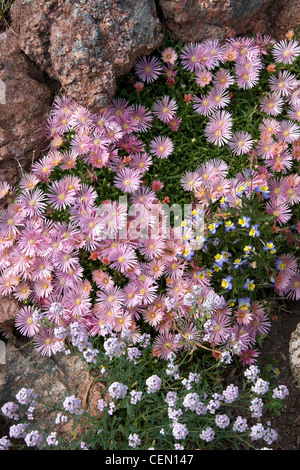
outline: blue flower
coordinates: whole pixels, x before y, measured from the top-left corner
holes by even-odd
[[[249,228],[250,226],[251,217],[242,217],[238,220],[239,226],[240,224],[242,228],[243,227]]]
[[[244,284],[244,288],[248,290],[252,290],[250,291],[254,290],[255,286],[254,280],[251,280],[247,278],[245,283]]]
[[[227,290],[231,290],[232,289],[232,285],[231,280],[232,280],[232,276],[227,276],[226,278],[222,279],[221,284],[221,286]]]
[[[249,231],[249,235],[253,237],[261,235],[260,234],[260,232],[258,228],[260,226],[257,224],[253,225],[252,225]]]
[[[245,297],[247,298],[240,298],[238,301],[238,305],[240,309],[244,310],[248,310],[248,309],[250,306],[250,297]]]
[[[231,230],[235,230],[236,228],[233,222],[229,221],[226,221],[224,225],[225,225],[225,231],[227,232]]]

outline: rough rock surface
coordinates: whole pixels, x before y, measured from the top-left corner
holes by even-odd
[[[12,295],[4,297],[0,297],[0,327],[4,325],[9,322],[15,318],[16,314],[20,308],[20,304]]]
[[[291,370],[295,380],[300,388],[300,323],[299,323],[296,328],[294,332],[292,333],[289,345],[289,358]]]
[[[228,36],[262,34],[269,34],[273,37],[280,39],[284,36],[288,29],[291,29],[300,23],[300,17],[299,2],[295,0],[206,0],[159,0],[160,11],[163,18],[165,27],[170,30],[173,38],[177,40],[181,37],[184,43],[194,42],[209,38],[214,38],[222,40]]]
[[[48,404],[52,403],[58,407],[62,406],[63,401],[66,396],[74,395],[82,401],[82,407],[86,410],[90,409],[92,415],[100,415],[97,409],[97,402],[101,396],[105,386],[102,382],[93,378],[89,372],[87,363],[80,359],[77,355],[67,356],[59,354],[52,358],[42,357],[34,350],[30,344],[23,339],[19,340],[14,339],[7,342],[6,347],[6,359],[5,364],[0,364],[0,408],[8,401],[16,401],[15,397],[21,388],[30,388],[40,395],[40,399]],[[41,420],[44,429],[49,432],[53,430],[54,414],[50,409],[38,404],[34,413],[35,420]],[[60,432],[66,437],[72,430],[72,422],[61,425]]]
[[[92,0],[88,1],[60,0],[51,0],[46,2],[42,0],[31,1],[17,0],[11,9],[12,26],[18,37],[19,45],[24,52],[39,68],[58,80],[61,84],[66,93],[92,110],[96,110],[114,95],[116,87],[116,77],[128,72],[133,66],[138,57],[151,52],[162,43],[163,37],[161,25],[157,17],[154,0],[137,0],[133,2],[129,0]]]
[[[0,181],[6,180],[14,184],[18,179],[19,168],[16,162],[17,158],[25,169],[33,158],[38,156],[44,144],[42,129],[46,116],[50,109],[53,98],[53,92],[46,84],[42,73],[19,49],[17,38],[10,30],[0,34],[0,80],[3,86],[0,107]]]

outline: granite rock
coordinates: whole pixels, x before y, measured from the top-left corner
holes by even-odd
[[[98,416],[101,420],[101,415],[97,409],[97,403],[106,387],[99,377],[94,377],[90,374],[88,364],[77,355],[65,356],[61,353],[51,357],[41,357],[24,338],[18,339],[14,338],[6,343],[6,357],[5,364],[0,364],[0,409],[6,403],[10,401],[16,402],[16,395],[22,387],[32,389],[40,396],[34,413],[35,423],[40,422],[47,433],[54,430],[53,425],[55,417],[54,407],[61,408],[65,397],[74,395],[81,400],[82,408],[90,411],[91,415]],[[61,424],[56,430],[66,439],[71,438],[72,422]],[[77,431],[82,432],[80,422]],[[43,405],[39,402],[46,402],[49,406]],[[7,425],[11,424],[7,419]]]
[[[94,111],[105,104],[114,96],[116,89],[116,78],[126,73],[132,68],[138,57],[151,52],[161,44],[163,40],[162,28],[157,16],[154,0],[95,0],[86,1],[82,0],[51,0],[46,2],[42,0],[31,1],[17,0],[11,9],[12,25],[18,36],[18,43],[23,52],[43,71],[60,82],[65,92],[74,99]]]
[[[292,28],[299,24],[300,17],[299,2],[295,0],[190,0],[159,0],[160,10],[164,20],[164,26],[171,31],[173,38],[177,40],[181,38],[184,43],[201,41],[210,38],[222,40],[229,36],[261,34],[268,34],[277,39],[284,37],[287,30]]]
[[[296,381],[298,386],[300,387],[300,323],[299,323],[293,333],[292,333],[289,345],[289,358],[291,371],[295,380]]]
[[[12,31],[8,30],[0,34],[0,82],[2,86],[0,105],[0,181],[5,181],[14,184],[18,181],[20,173],[20,166],[26,169],[34,159],[39,156],[44,145],[44,136],[42,130],[47,115],[51,107],[54,94],[52,90],[45,82],[45,77],[35,64],[26,57],[19,47],[17,38]]]

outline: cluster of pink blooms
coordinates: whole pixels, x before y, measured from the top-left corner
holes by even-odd
[[[177,131],[181,123],[176,100],[165,95],[149,109],[142,105],[132,105],[123,98],[113,99],[110,105],[94,113],[65,96],[56,99],[46,126],[49,148],[47,154],[33,164],[29,172],[23,174],[18,190],[12,198],[13,188],[3,182],[0,187],[0,199],[3,203],[0,214],[0,295],[13,295],[17,300],[28,302],[17,314],[16,326],[22,334],[31,337],[42,355],[52,355],[62,335],[54,335],[54,327],[70,328],[73,323],[81,324],[91,336],[99,335],[108,324],[117,334],[130,329],[135,340],[141,333],[141,322],[151,325],[156,335],[154,354],[165,359],[179,347],[174,326],[176,315],[188,319],[192,308],[186,300],[186,295],[192,293],[195,286],[201,287],[203,300],[214,294],[209,276],[204,269],[190,262],[188,240],[184,230],[179,238],[172,228],[168,237],[160,235],[165,214],[156,190],[163,188],[160,181],[153,182],[152,187],[145,184],[144,176],[155,158],[171,158],[174,147],[171,137],[160,135],[151,141],[148,148],[139,135],[150,128],[155,118]],[[295,78],[291,73],[284,71],[270,77],[270,93],[261,101],[261,108],[265,115],[260,126],[260,139],[256,143],[251,135],[243,131],[232,133],[233,118],[225,108],[230,102],[229,86],[235,83],[243,90],[257,85],[263,65],[262,59],[271,43],[275,63],[291,64],[300,51],[297,41],[275,43],[266,37],[254,39],[240,38],[227,40],[222,46],[217,40],[185,46],[179,56],[171,47],[162,53],[162,59],[144,57],[137,62],[135,70],[142,84],[154,82],[163,73],[171,86],[176,76],[177,61],[181,60],[182,67],[194,74],[200,88],[212,82],[214,86],[209,93],[192,99],[194,111],[208,117],[205,132],[208,142],[217,145],[227,144],[235,156],[251,153],[252,169],[243,171],[232,178],[228,178],[228,166],[224,161],[213,159],[204,163],[195,171],[187,171],[179,180],[185,191],[193,191],[197,202],[204,208],[220,198],[223,206],[239,207],[242,193],[249,198],[254,190],[268,200],[265,211],[275,217],[275,224],[284,225],[292,216],[292,206],[300,201],[300,177],[295,173],[284,175],[292,169],[293,159],[300,161],[300,106]],[[232,309],[223,298],[220,304],[212,309],[214,321],[206,332],[212,346],[239,342],[237,353],[251,363],[249,352],[257,335],[266,332],[268,326],[263,307],[256,303],[251,304],[252,322],[231,325]],[[113,175],[113,185],[130,199],[130,203],[139,207],[139,214],[128,216],[126,203],[104,200],[97,206],[98,192],[73,174],[79,159],[89,166],[91,179],[96,169],[109,168]],[[283,294],[288,285],[290,296],[300,298],[300,277],[296,262],[281,258],[275,285]],[[88,253],[92,260],[100,260],[108,269],[94,269],[90,280],[85,277],[81,261],[82,253]],[[193,324],[187,321],[182,336],[187,340],[198,336]],[[68,210],[68,222],[55,220],[50,216],[55,210],[59,213]],[[288,105],[288,121],[277,118],[284,103]],[[227,61],[235,63],[235,77],[222,67]],[[57,167],[67,172],[59,181],[51,178]],[[73,131],[68,150],[62,150],[66,133]],[[112,273],[117,273],[126,284],[120,287]],[[167,282],[163,293],[160,286],[162,279]],[[129,227],[137,236],[126,236]],[[97,299],[92,300],[95,287]],[[262,158],[265,164],[255,164]],[[60,305],[58,311],[52,306],[56,304]]]

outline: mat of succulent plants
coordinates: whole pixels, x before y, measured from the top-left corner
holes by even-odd
[[[43,157],[24,173],[17,188],[1,183],[0,233],[1,237],[0,295],[12,294],[23,305],[16,316],[14,334],[29,337],[33,347],[43,356],[78,354],[89,364],[91,373],[107,384],[103,396],[99,396],[97,415],[85,411],[77,395],[66,396],[57,411],[52,430],[45,433],[35,408],[40,396],[24,385],[14,399],[0,408],[10,425],[0,442],[2,449],[38,448],[43,449],[149,450],[281,449],[297,448],[299,424],[291,411],[293,422],[284,421],[285,403],[298,396],[287,365],[279,354],[277,337],[288,314],[277,307],[300,299],[299,245],[300,153],[299,43],[290,31],[282,42],[266,36],[229,38],[223,43],[213,39],[193,44],[174,43],[167,34],[162,48],[138,60],[133,70],[119,80],[117,93],[109,105],[95,114],[66,96],[57,96],[45,128],[48,144]],[[81,425],[82,432],[65,437],[58,429],[67,420]],[[11,333],[2,329],[3,338]]]

